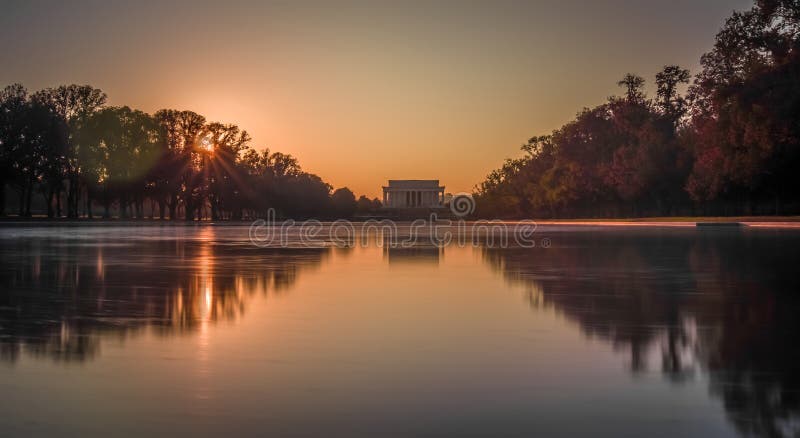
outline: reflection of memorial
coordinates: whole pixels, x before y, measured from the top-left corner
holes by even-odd
[[[606,340],[615,347],[629,351],[631,371],[638,372],[656,364],[676,384],[700,372],[708,372],[712,394],[721,398],[731,421],[744,433],[771,436],[798,436],[800,429],[800,358],[795,339],[800,333],[800,280],[795,272],[800,256],[800,234],[776,234],[733,231],[713,233],[691,231],[647,232],[640,233],[560,234],[549,250],[501,249],[483,249],[486,262],[512,282],[528,285],[531,305],[552,307],[578,323],[587,336]]]
[[[63,245],[56,241],[6,240],[0,254],[0,359],[13,361],[22,353],[61,360],[84,360],[98,354],[100,337],[131,333],[148,328],[165,335],[196,331],[201,325],[220,320],[235,319],[244,313],[249,298],[256,294],[279,293],[289,288],[302,270],[319,264],[330,250],[319,248],[283,250],[240,246],[215,245],[204,240],[127,242],[124,246],[117,243],[83,246],[79,244]]]
[[[383,238],[383,252],[384,258],[389,264],[408,263],[438,264],[444,252],[444,247],[432,244],[429,238],[412,239],[410,242],[408,238],[404,239],[400,239],[395,244],[388,238]]]

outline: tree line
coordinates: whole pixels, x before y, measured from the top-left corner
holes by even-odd
[[[580,111],[575,119],[548,135],[532,137],[522,148],[524,156],[506,161],[502,167],[491,172],[474,190],[480,216],[521,217],[603,217],[673,215],[799,214],[800,210],[800,28],[800,3],[792,0],[760,0],[749,10],[732,14],[717,35],[713,49],[701,57],[701,70],[693,79],[688,70],[674,65],[667,66],[655,76],[656,94],[652,99],[644,93],[645,79],[628,73],[619,83],[624,92],[601,105]]]
[[[30,93],[20,83],[4,87],[0,95],[0,214],[6,214],[6,192],[18,193],[17,215],[30,218],[35,194],[41,197],[48,217],[101,217],[179,219],[192,220],[206,218],[217,220],[262,217],[273,207],[281,217],[310,218],[351,217],[357,210],[366,214],[380,207],[380,202],[363,196],[358,201],[347,187],[335,190],[318,176],[302,170],[296,158],[288,154],[252,149],[249,133],[235,125],[211,122],[196,112],[165,109],[150,114],[127,107],[106,106],[108,96],[99,89],[86,85],[66,85]]]

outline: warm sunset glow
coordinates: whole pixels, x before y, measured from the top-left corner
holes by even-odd
[[[5,1],[0,8],[0,294],[0,436],[52,436],[352,436],[617,436],[746,437],[800,436],[800,356],[795,345],[800,329],[800,118],[800,0],[415,1],[313,0],[114,2]]]
[[[188,109],[204,115],[210,121],[238,124],[251,134],[255,148],[290,153],[298,158],[304,170],[318,174],[335,187],[347,186],[358,195],[381,196],[380,187],[389,179],[440,179],[449,192],[469,191],[506,158],[519,155],[518,146],[534,135],[546,134],[571,119],[580,108],[598,105],[619,90],[615,82],[628,70],[650,78],[666,63],[678,64],[697,72],[699,56],[710,48],[716,32],[733,9],[749,8],[750,0],[720,0],[697,2],[628,2],[621,14],[609,3],[571,0],[559,2],[472,3],[454,8],[451,3],[322,2],[238,4],[196,4],[191,7],[191,19],[186,19],[186,7],[177,3],[137,5],[134,11],[116,2],[94,4],[90,10],[56,2],[43,9],[24,2],[0,16],[0,41],[14,41],[17,48],[0,53],[0,84],[22,81],[31,91],[66,82],[93,84],[107,93],[112,105],[126,105],[151,113],[163,108]],[[208,69],[209,58],[220,67]]]
[[[200,147],[202,150],[208,153],[213,153],[215,148],[215,147],[211,139],[207,137],[206,137],[201,140]]]

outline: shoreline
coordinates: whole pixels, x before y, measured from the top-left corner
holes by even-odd
[[[511,224],[523,222],[533,222],[538,226],[612,227],[676,227],[730,228],[745,227],[768,228],[800,228],[800,216],[735,216],[733,217],[662,217],[640,218],[595,219],[497,219],[488,221]],[[148,226],[249,226],[254,220],[227,220],[219,221],[203,220],[187,221],[180,219],[176,221],[146,218],[140,219],[98,218],[53,218],[41,217],[23,218],[12,216],[8,217],[0,217],[0,227],[33,225],[52,226]],[[378,218],[351,218],[351,223],[362,223],[372,220],[386,220]],[[320,220],[322,224],[333,223],[335,219]],[[464,222],[471,223],[483,221],[480,219],[471,219]],[[411,223],[411,220],[396,221],[396,223]],[[299,219],[298,224],[303,222]]]

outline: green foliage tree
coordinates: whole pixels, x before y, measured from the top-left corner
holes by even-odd
[[[108,107],[93,113],[84,120],[76,138],[84,145],[82,159],[92,171],[86,173],[91,175],[89,190],[99,197],[104,209],[104,217],[110,217],[111,204],[117,200],[122,219],[132,216],[143,218],[143,206],[149,172],[160,156],[162,138],[158,121],[145,113],[125,107]]]
[[[81,193],[86,184],[81,171],[84,167],[79,159],[80,153],[80,144],[74,143],[74,134],[84,119],[104,106],[108,97],[100,90],[88,85],[78,85],[72,84],[41,90],[31,95],[31,100],[41,106],[48,108],[59,117],[67,127],[67,144],[64,151],[63,164],[63,178],[57,180],[56,178],[51,179],[51,190],[54,194],[59,206],[57,215],[61,216],[60,207],[61,192],[66,188],[67,196],[67,216],[71,218],[78,217]]]

